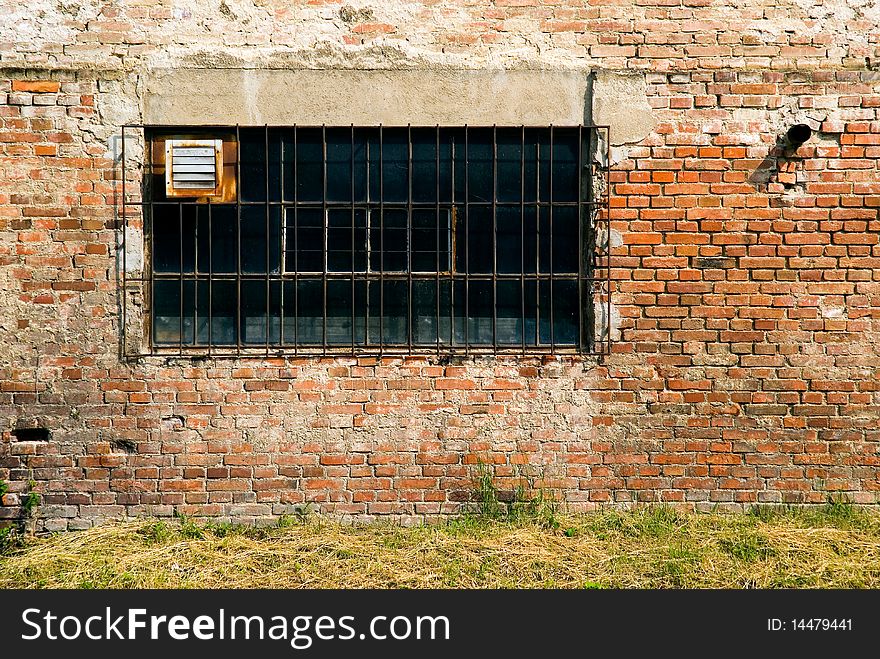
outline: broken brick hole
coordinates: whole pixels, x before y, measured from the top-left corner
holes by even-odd
[[[12,435],[15,440],[24,442],[27,441],[39,441],[44,442],[50,440],[50,431],[46,428],[41,428],[19,428],[12,430]]]
[[[185,424],[185,419],[180,415],[172,415],[168,416],[162,417],[161,421],[162,429],[179,432],[184,430]]]
[[[795,148],[806,142],[812,136],[812,130],[807,124],[796,124],[789,128],[786,134],[791,146]]]

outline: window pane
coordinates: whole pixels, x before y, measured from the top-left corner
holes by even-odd
[[[154,312],[153,331],[155,344],[191,344],[193,340],[194,286],[193,280],[186,280],[181,284],[181,279],[162,279],[154,282],[153,290],[154,294]],[[181,293],[183,297],[183,304],[181,305]]]
[[[578,169],[578,143],[579,137],[577,129],[563,128],[554,128],[553,133],[553,186],[552,193],[554,202],[575,202],[578,197],[578,181],[580,173]]]
[[[413,179],[413,202],[437,202],[437,164],[436,131],[432,129],[412,129]]]
[[[408,282],[404,280],[387,280],[383,282],[371,281],[369,285],[370,331],[369,342],[375,344],[407,344]],[[378,317],[381,313],[381,325]]]
[[[492,202],[494,190],[492,129],[475,129],[470,131],[469,130],[467,152],[468,190],[468,202]]]
[[[578,241],[577,208],[573,206],[554,206],[552,220],[553,240],[552,253],[552,268],[554,273],[578,274]]]
[[[523,332],[522,292],[523,288],[520,281],[500,280],[496,283],[497,303],[497,324],[496,337],[499,345],[522,344]]]
[[[558,345],[569,345],[576,344],[578,339],[578,329],[577,314],[579,309],[577,284],[576,280],[557,280],[552,282],[545,280],[540,282],[539,290],[540,338],[542,344],[548,344],[552,342]],[[551,314],[551,287],[552,289],[552,317]],[[551,316],[553,321],[551,338]]]
[[[375,272],[403,272],[407,270],[408,243],[407,211],[400,209],[386,209],[382,212],[378,210],[370,211],[370,269]]]
[[[519,202],[522,195],[522,185],[523,179],[522,172],[523,160],[522,156],[523,152],[522,146],[523,132],[519,129],[497,129],[497,153],[498,157],[497,172],[498,192],[497,201]]]
[[[438,336],[437,301],[437,280],[413,280],[413,286],[412,323],[414,344],[436,344]],[[448,310],[446,319],[448,324]]]
[[[280,294],[278,281],[269,281],[267,286],[266,280],[246,280],[241,282],[241,309],[242,339],[243,343],[265,344],[267,340],[267,330],[269,343],[278,343],[280,336],[279,318],[280,314]],[[269,304],[269,317],[267,320],[267,300]]]
[[[198,224],[198,271],[202,274],[209,274],[213,268],[213,273],[231,273],[236,271],[236,220],[236,207],[231,205],[212,205],[199,205]]]
[[[266,205],[246,206],[241,208],[241,242],[240,249],[242,268],[242,272],[249,273],[265,273],[268,253],[270,272],[279,272],[281,243],[280,236],[280,209],[276,206],[269,206],[268,219]],[[267,240],[267,224],[268,226],[268,243]]]
[[[208,279],[200,279],[195,281],[196,306],[195,313],[196,335],[196,343],[200,345],[208,345],[212,342],[209,333],[210,295],[209,294],[212,284]]]
[[[560,280],[553,283],[554,308],[554,339],[557,344],[564,344],[573,345],[578,343],[578,313],[579,307],[577,282],[573,280]]]
[[[238,295],[236,282],[229,280],[219,280],[213,282],[211,295],[212,303],[212,310],[211,333],[214,344],[233,344],[237,342],[237,319]]]
[[[367,253],[366,236],[366,213],[363,209],[347,210],[328,210],[327,255],[328,272],[362,272],[366,270],[366,257]]]
[[[301,279],[295,284],[289,284],[285,291],[285,337],[295,338],[299,344],[321,344],[323,340],[323,310],[324,306],[322,281],[318,279]],[[288,309],[296,309],[296,319],[293,325],[292,313]]]
[[[360,129],[355,129],[353,135],[350,127],[343,129],[327,129],[327,200],[332,202],[366,201],[366,136]]]
[[[240,197],[243,202],[257,202],[266,201],[267,185],[269,190],[269,200],[276,201],[280,198],[281,174],[281,152],[280,135],[272,129],[267,130],[260,128],[240,128],[239,132],[240,176]]]
[[[525,209],[520,206],[503,205],[497,207],[496,217],[497,227],[497,243],[496,250],[497,268],[499,273],[523,273],[524,247],[533,243],[534,232],[527,234],[524,242],[523,224],[522,217],[525,213]]]
[[[350,279],[332,279],[327,282],[327,343],[331,345],[345,345],[360,344],[365,341],[365,307],[366,281],[354,281],[354,288]]]
[[[468,341],[470,345],[491,345],[493,337],[493,293],[492,282],[487,280],[470,280],[468,288],[469,311],[468,326]]]
[[[491,206],[476,206],[472,205],[458,217],[456,224],[456,268],[457,272],[481,273],[485,274],[493,272],[493,219]]]
[[[441,208],[438,215],[437,209],[428,209],[414,210],[412,218],[412,271],[417,272],[443,272],[449,270],[449,264],[451,233],[450,221],[451,211],[445,208]]]
[[[154,272],[160,273],[175,272],[180,272],[181,255],[181,225],[180,206],[176,204],[157,204],[152,207],[153,251],[153,264]]]
[[[323,197],[323,157],[322,134],[321,129],[307,128],[308,129],[298,128],[296,132],[297,141],[296,150],[296,193],[298,201],[321,201]]]
[[[286,231],[287,241],[285,259],[285,268],[287,272],[323,272],[324,256],[324,237],[323,214],[320,209],[312,208],[288,209],[286,216]]]
[[[407,129],[383,129],[381,182],[383,188],[380,192],[385,202],[408,202],[409,182],[409,175]],[[378,171],[378,152],[375,166]],[[379,177],[380,173],[376,171],[372,176]]]

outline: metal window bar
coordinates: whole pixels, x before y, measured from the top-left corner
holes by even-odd
[[[438,123],[435,129],[435,217],[436,236],[435,238],[436,254],[436,259],[435,263],[436,277],[435,294],[436,316],[435,328],[436,336],[436,345],[437,355],[441,355],[441,279],[440,274],[441,270],[440,261],[440,219],[441,215],[440,204],[440,194],[441,166],[440,151],[441,147],[440,142],[440,127]],[[452,247],[450,238],[449,249],[451,254]],[[453,270],[450,264],[450,272]]]
[[[556,345],[554,327],[555,322],[554,303],[554,266],[553,259],[554,253],[553,232],[553,195],[554,173],[554,128],[552,123],[550,127],[549,150],[549,168],[548,195],[550,204],[548,209],[549,239],[549,271],[550,275],[548,284],[549,290],[549,304],[550,308],[549,317],[551,352],[555,352]]]
[[[266,200],[256,202],[242,199],[242,134],[257,128],[216,126],[175,130],[131,124],[122,130],[121,279],[123,291],[121,345],[125,357],[134,357],[126,340],[128,282],[143,284],[147,299],[147,323],[156,324],[156,282],[177,279],[179,295],[177,345],[162,343],[150,328],[146,354],[166,354],[172,346],[176,355],[203,354],[219,357],[292,352],[296,354],[412,354],[574,353],[604,355],[610,351],[610,258],[608,242],[610,190],[607,181],[608,146],[607,127],[584,126],[576,129],[577,200],[556,201],[553,195],[554,143],[558,126],[541,128],[521,126],[519,161],[520,273],[499,272],[498,213],[500,200],[499,196],[498,127],[434,128],[434,199],[414,198],[414,127],[350,128],[351,200],[343,203],[328,197],[328,126],[321,126],[321,193],[319,201],[299,199],[299,131],[306,127],[262,127]],[[214,273],[214,204],[207,198],[207,268],[199,261],[199,213],[194,213],[194,253],[185,252],[185,207],[200,203],[196,200],[163,201],[158,195],[153,168],[153,139],[193,130],[234,132],[236,158],[235,239],[234,274]],[[302,342],[299,330],[300,284],[305,273],[300,267],[299,210],[320,207],[323,249],[321,277],[321,346]],[[242,207],[264,205],[266,221],[266,275],[242,272]],[[554,210],[567,206],[576,208],[577,231],[578,253],[577,273],[557,272],[553,260]],[[177,206],[179,271],[157,272],[154,212],[161,205]],[[330,343],[328,335],[328,283],[351,276],[351,345]],[[330,208],[347,208],[352,216],[352,272],[330,271],[327,256]],[[265,336],[258,354],[244,342],[242,282],[265,279]],[[386,131],[406,131],[406,201],[401,203],[387,199],[384,143]],[[470,235],[471,209],[478,207],[491,208],[492,275],[472,274]],[[470,139],[475,130],[492,135],[492,200],[470,199],[473,158]],[[559,281],[575,281],[578,293],[576,341],[559,342],[554,311],[554,293],[542,295],[542,285],[552,292]],[[430,208],[434,212],[435,272],[414,272],[414,251],[413,210]],[[385,212],[388,207],[406,211],[406,272],[385,270]],[[517,345],[500,337],[498,283],[503,280],[517,280],[520,285],[521,334]],[[141,200],[130,200],[126,192],[126,131],[142,130],[148,160],[142,173],[146,179]],[[407,288],[406,340],[385,340],[385,281],[405,281]],[[480,308],[483,317],[492,312],[492,346],[474,344],[472,338],[470,279],[492,284],[492,309]],[[135,207],[143,211],[148,257],[140,277],[129,277],[126,257],[128,217]],[[230,282],[235,290],[234,341],[215,343],[215,282]],[[421,282],[435,280],[434,336],[417,334],[413,311],[424,314],[427,307],[414,304],[415,282]],[[535,300],[529,301],[526,288],[533,275],[526,273],[526,210],[535,212]],[[357,211],[364,212],[366,270],[361,276],[355,265]],[[535,134],[534,159],[528,158],[535,170],[535,201],[526,201],[527,134]],[[379,336],[374,338],[369,329],[370,281],[379,283]],[[278,138],[281,193],[276,202],[270,184],[270,151]],[[371,267],[371,209],[379,212],[379,273]],[[371,135],[378,134],[379,198],[371,196]],[[285,134],[293,143],[292,199],[288,199],[284,184]],[[545,211],[549,222],[549,272],[541,273],[541,215]],[[285,281],[293,284],[293,340],[285,335]],[[450,197],[448,210],[441,200],[441,174],[449,153]],[[365,201],[356,200],[355,167],[366,165]],[[449,288],[449,343],[442,329],[444,281]],[[282,245],[271,245],[273,206],[278,207]],[[369,130],[364,141],[365,164],[354,158],[360,130]],[[549,166],[547,200],[541,199],[541,165]],[[463,285],[465,317],[456,313],[456,285]],[[534,346],[527,339],[528,311],[534,302]],[[456,171],[463,168],[463,199],[456,196]],[[542,342],[541,316],[545,313],[550,342]],[[194,261],[190,287],[185,262],[188,254]],[[358,309],[358,285],[364,285],[365,305]],[[541,163],[542,144],[548,144],[550,163]],[[279,288],[277,308],[273,314],[273,281]],[[201,307],[199,289],[207,287],[207,306]],[[463,132],[464,149],[457,148],[455,132]],[[282,269],[273,271],[272,255],[277,252]],[[446,251],[441,248],[441,229],[448,232]],[[207,317],[207,343],[198,328]],[[458,210],[464,213],[463,227],[455,227]],[[419,139],[427,142],[430,129],[418,130]],[[456,322],[463,324],[464,342],[456,333]],[[597,310],[602,310],[601,333],[597,328]],[[604,159],[597,153],[603,133]],[[273,320],[279,324],[279,332],[272,333]],[[442,270],[444,258],[448,260],[449,270]],[[186,319],[193,321],[187,335]],[[362,321],[363,337],[356,326]],[[457,271],[456,260],[465,266]]]
[[[497,127],[493,125],[492,130],[492,224],[492,342],[493,352],[497,354],[498,343],[497,328],[498,322],[497,309],[498,305],[497,282],[498,268],[497,264],[498,250],[497,246],[498,240],[497,228],[498,166],[497,137]]]
[[[266,263],[265,314],[265,354],[268,358],[270,351],[270,299],[271,241],[270,215],[272,207],[270,204],[271,199],[270,194],[270,188],[269,135],[269,129],[267,124],[264,128],[264,139],[266,175],[265,179],[265,194],[266,206],[265,210],[266,230],[266,247],[265,251]]]
[[[413,155],[412,126],[407,125],[407,152],[408,156],[407,169],[407,342],[409,351],[412,352],[413,344],[412,302],[413,294],[412,262],[413,248],[413,224],[412,220],[413,200]]]
[[[521,240],[520,244],[521,250],[520,284],[521,304],[521,335],[522,351],[526,352],[526,286],[525,273],[526,269],[525,246],[526,242],[525,223],[525,140],[526,130],[524,126],[521,129],[520,172],[520,218]]]
[[[470,299],[469,289],[470,279],[469,275],[470,271],[470,260],[469,245],[470,241],[469,220],[469,206],[470,202],[469,193],[469,171],[468,166],[470,158],[469,141],[468,137],[469,133],[468,126],[465,124],[464,137],[464,151],[465,155],[464,160],[464,198],[463,202],[464,208],[464,245],[465,249],[464,266],[464,296],[465,314],[463,320],[465,342],[464,340],[465,355],[470,355],[470,349],[469,331],[470,321],[470,311],[469,307]]]
[[[236,160],[237,182],[236,203],[236,254],[235,258],[236,268],[236,287],[235,336],[237,351],[242,353],[241,310],[242,254],[241,227],[241,198],[242,194],[241,187],[241,143],[240,126],[236,123],[236,147],[237,155]],[[213,298],[209,303],[213,310]]]

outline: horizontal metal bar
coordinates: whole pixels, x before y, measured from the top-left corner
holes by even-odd
[[[243,207],[251,206],[255,207],[278,206],[292,210],[296,208],[308,208],[320,210],[324,205],[319,201],[315,202],[293,201],[263,201],[251,202],[243,201],[239,204]],[[526,208],[568,207],[575,208],[580,205],[590,207],[605,207],[607,203],[600,201],[591,202],[586,201],[581,204],[575,201],[569,202],[548,202],[526,201]],[[326,206],[331,209],[338,208],[347,210],[353,207],[357,210],[379,210],[379,202],[364,202],[359,200],[353,203],[349,201],[328,201]],[[180,203],[189,206],[198,207],[204,203],[194,201],[146,201],[138,202],[134,201],[126,202],[126,206],[155,206],[172,205],[176,206]],[[407,210],[407,202],[384,202],[384,210]],[[434,209],[435,201],[428,202],[413,202],[412,206],[416,209]],[[519,208],[521,201],[500,201],[497,205],[502,207]],[[472,207],[492,207],[492,202],[471,201],[467,204]],[[213,205],[221,208],[226,207],[234,207],[236,203],[218,203],[214,202]],[[447,204],[451,202],[442,202]]]
[[[123,125],[124,129],[146,129],[161,136],[179,133],[196,133],[203,130],[218,130],[235,131],[236,125],[222,124],[173,125],[166,125],[133,123]],[[301,124],[239,124],[240,129],[280,129],[284,130],[293,129],[304,130],[313,129],[318,130],[324,128],[349,130],[351,125]],[[463,126],[459,124],[439,125],[442,130],[478,130],[493,129],[493,124],[479,124]],[[407,129],[408,124],[388,124],[376,123],[359,125],[355,128],[367,130],[387,129]],[[548,130],[550,125],[544,124],[497,124],[498,129],[531,129]],[[582,127],[592,129],[609,129],[611,125],[605,124],[553,124],[556,129],[565,129]],[[435,130],[437,125],[412,124],[411,129],[416,130]]]
[[[568,346],[557,344],[554,350],[549,344],[538,346],[530,346],[524,351],[518,346],[507,347],[502,345],[495,348],[485,345],[470,345],[467,349],[461,344],[454,346],[442,345],[438,356],[436,344],[414,345],[411,350],[407,345],[392,345],[387,343],[380,346],[356,346],[353,350],[350,345],[338,346],[332,344],[325,347],[315,344],[286,344],[282,346],[269,346],[275,350],[270,353],[270,357],[275,356],[293,359],[297,357],[342,356],[398,357],[415,356],[436,357],[440,359],[447,357],[467,357],[500,355],[525,357],[557,354],[578,357],[603,357],[607,352],[581,350],[574,344]],[[214,344],[209,352],[207,345],[195,346],[184,345],[182,353],[187,357],[207,357],[228,359],[243,358],[266,359],[265,345],[261,344],[252,348],[243,347],[240,353],[223,349],[226,345]],[[153,352],[135,355],[139,357],[156,357],[179,356],[181,352],[176,346],[171,350],[162,346],[155,346]],[[297,351],[296,356],[285,352],[295,348]]]
[[[327,271],[327,279],[348,280],[353,278],[357,281],[377,281],[383,277],[387,280],[407,281],[410,273],[390,272],[371,272],[371,273]],[[463,273],[441,274],[441,281],[491,281],[495,279],[514,281],[520,281],[522,275],[518,273],[492,274],[473,274],[467,275]],[[270,281],[307,281],[320,279],[323,275],[321,271],[315,272],[279,273],[270,273]],[[240,277],[234,273],[220,273],[214,272],[211,278],[216,281],[240,281],[265,281],[266,273],[243,273]],[[525,273],[525,282],[546,281],[551,279],[564,280],[578,280],[578,272],[570,273]],[[154,273],[154,279],[177,280],[183,275],[184,280],[205,280],[209,279],[207,271],[199,271],[195,274],[191,271],[181,273]],[[412,272],[412,279],[422,281],[433,281],[437,274],[433,272]],[[604,279],[586,277],[583,281],[604,281]]]

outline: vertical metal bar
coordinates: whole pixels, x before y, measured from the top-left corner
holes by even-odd
[[[323,242],[323,257],[322,282],[323,296],[322,311],[323,315],[322,336],[322,354],[326,354],[327,350],[327,303],[328,269],[329,223],[327,197],[327,149],[326,126],[322,124],[322,210]]]
[[[497,127],[493,124],[492,155],[492,176],[493,184],[492,207],[492,312],[492,343],[493,353],[497,354],[498,345],[497,326],[498,318],[497,271],[497,199],[498,193],[497,170]]]
[[[526,316],[525,293],[525,271],[526,267],[525,258],[525,126],[521,126],[521,163],[520,174],[521,180],[520,199],[521,221],[521,313],[522,318],[521,335],[522,349],[524,353],[526,349]]]
[[[450,348],[455,345],[455,261],[456,255],[454,251],[455,242],[456,218],[455,194],[456,190],[455,171],[455,133],[451,131],[450,136],[450,200],[451,204],[450,213],[449,271],[450,273],[449,281],[450,289]]]
[[[439,357],[440,351],[440,338],[441,334],[440,327],[440,220],[440,127],[437,123],[435,135],[435,179],[436,177],[435,198],[436,246],[436,290],[435,294],[436,310],[436,322],[435,326],[436,334],[436,349]]]
[[[536,233],[535,266],[535,344],[536,350],[540,345],[541,293],[540,281],[541,241],[541,222],[542,218],[541,207],[541,139],[542,131],[538,131],[536,134],[535,144],[536,148],[536,178],[535,201],[535,223]]]
[[[383,153],[384,131],[383,127],[380,123],[379,128],[379,203],[380,225],[380,288],[379,293],[380,299],[379,322],[379,350],[381,356],[384,344],[384,317],[385,313],[384,302],[384,283],[385,261],[384,238],[384,166]]]
[[[178,203],[179,215],[179,255],[180,259],[179,264],[179,353],[182,357],[183,351],[183,343],[184,327],[183,323],[184,313],[184,251],[183,247],[184,237],[183,210],[183,203]]]
[[[379,294],[380,300],[379,323],[379,334],[380,354],[381,356],[384,346],[384,319],[385,313],[384,298],[385,252],[384,209],[384,128],[380,123],[379,130],[379,180],[380,246],[380,287]]]
[[[270,326],[270,247],[271,240],[270,219],[270,170],[268,124],[264,125],[264,159],[266,179],[265,184],[266,198],[265,202],[266,206],[266,271],[265,320],[266,324],[265,331],[265,353],[267,358],[269,354]]]
[[[213,347],[213,280],[214,276],[213,271],[213,238],[212,215],[212,207],[209,202],[208,209],[208,268],[209,272],[208,283],[208,318],[207,322],[208,330],[208,355],[211,356]]]
[[[605,177],[604,194],[605,201],[603,211],[605,226],[604,234],[605,238],[604,252],[605,256],[606,298],[605,303],[606,307],[607,339],[604,347],[607,354],[611,353],[611,270],[610,266],[611,262],[610,223],[610,196],[609,171],[611,166],[610,145],[610,127],[606,127],[605,154],[604,166],[607,168]]]
[[[412,266],[412,253],[413,249],[412,230],[412,213],[413,195],[412,190],[413,168],[413,149],[411,125],[407,125],[408,160],[407,168],[408,176],[407,211],[407,275],[408,279],[407,306],[407,334],[408,352],[412,354],[413,342],[412,303],[413,289]]]
[[[355,297],[356,299],[355,286],[355,209],[354,144],[354,126],[352,122],[351,126],[350,163],[351,217],[351,245],[352,249],[351,260],[352,267],[351,290],[351,329],[352,351],[354,354],[356,345],[355,326]]]
[[[465,354],[468,355],[470,346],[469,335],[470,314],[469,303],[469,276],[470,272],[469,249],[469,137],[469,130],[467,124],[465,126],[465,139],[464,178],[465,188],[464,195],[465,227],[464,235],[465,249],[465,315],[464,319],[465,341]]]
[[[554,128],[551,123],[550,128],[549,176],[548,186],[549,202],[549,283],[550,307],[550,332],[551,352],[555,354],[555,324],[554,301],[554,272],[553,253],[554,249],[553,236],[553,178],[554,156]]]
[[[298,226],[298,127],[294,125],[293,168],[294,172],[293,185],[294,238],[294,351],[294,355],[298,355],[299,346],[298,325],[298,315],[299,309],[298,305],[299,265],[298,257],[300,248]]]
[[[373,247],[372,242],[372,216],[370,188],[370,144],[369,131],[364,131],[363,138],[366,170],[365,183],[365,242],[366,246],[365,261],[365,312],[364,329],[366,346],[372,346],[373,342],[370,330],[370,290],[372,282],[370,276],[372,270],[371,261]]]
[[[584,175],[583,162],[583,151],[584,127],[578,127],[578,145],[577,170],[578,191],[577,195],[578,209],[578,278],[577,282],[578,290],[578,351],[584,351],[584,312],[585,308],[583,294],[583,284],[584,270],[583,266],[584,252],[583,207],[583,179]]]
[[[122,314],[120,326],[121,338],[121,349],[122,357],[125,358],[127,353],[126,346],[127,310],[127,244],[126,240],[127,228],[127,213],[126,184],[126,156],[125,133],[125,126],[121,127],[121,172],[122,178],[121,185],[122,207],[121,205],[122,245],[121,282],[122,282]],[[152,164],[151,162],[147,165],[151,168]]]
[[[589,134],[589,130],[580,125],[578,129],[578,155],[577,166],[578,188],[578,302],[577,310],[578,318],[578,351],[583,353],[586,346],[584,342],[584,314],[587,308],[584,302],[584,256],[586,252],[584,248],[584,187],[583,183],[584,177],[584,136]]]
[[[285,300],[284,295],[287,252],[287,235],[288,231],[285,201],[284,170],[284,159],[286,132],[279,135],[279,182],[280,186],[279,207],[280,250],[279,273],[279,346],[282,350],[285,346],[284,333],[284,320],[285,316],[284,307]]]
[[[154,274],[155,254],[154,225],[154,212],[153,193],[154,189],[153,172],[153,139],[148,140],[146,130],[143,137],[148,145],[148,183],[147,190],[149,194],[149,204],[148,208],[149,214],[150,229],[147,233],[149,262],[145,260],[144,266],[148,271],[148,284],[149,292],[148,309],[150,309],[149,318],[149,344],[151,353],[154,346],[155,306]]]
[[[241,281],[242,277],[241,258],[241,167],[241,146],[240,125],[236,123],[236,148],[237,152],[236,163],[237,174],[236,181],[236,291],[236,318],[235,325],[236,353],[241,355],[242,349],[241,316]]]
[[[197,330],[198,326],[198,290],[199,268],[200,263],[199,254],[199,207],[194,208],[195,213],[194,230],[194,246],[193,291],[194,295],[193,304],[193,346],[197,345],[198,341],[198,334]],[[210,198],[208,198],[206,203],[210,204]]]

